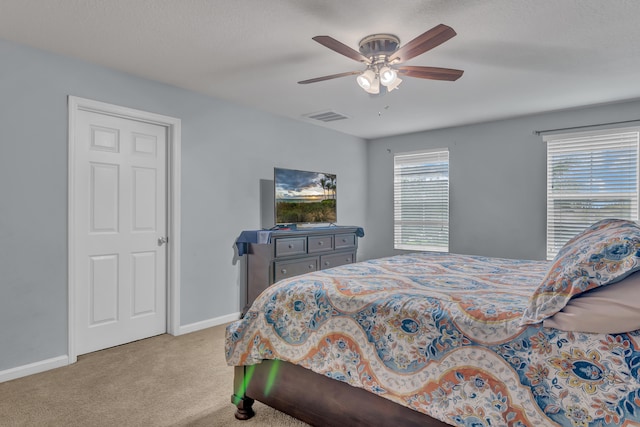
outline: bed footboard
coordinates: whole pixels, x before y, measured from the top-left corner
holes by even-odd
[[[448,425],[423,414],[366,391],[315,373],[299,366],[273,359],[254,366],[235,366],[234,391],[231,400],[238,407],[235,417],[242,420],[250,418],[255,414],[251,406],[256,400],[310,424],[316,426],[388,426],[392,425],[434,427],[443,427]]]

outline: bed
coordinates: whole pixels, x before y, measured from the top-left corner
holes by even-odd
[[[601,426],[640,425],[640,273],[640,228],[635,222],[611,219],[598,222],[569,241],[552,261],[534,261],[439,253],[408,254],[361,262],[283,280],[263,291],[242,319],[227,326],[225,348],[227,363],[235,368],[233,403],[237,406],[236,419],[253,417],[252,403],[255,399],[313,425],[526,426]]]

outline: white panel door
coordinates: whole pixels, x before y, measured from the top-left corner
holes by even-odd
[[[166,127],[84,110],[78,110],[76,126],[75,167],[74,209],[76,245],[75,270],[76,353],[82,354],[164,333],[167,329],[166,316],[167,281],[166,268],[166,169]]]

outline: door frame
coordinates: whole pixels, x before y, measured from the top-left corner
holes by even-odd
[[[75,330],[76,310],[76,290],[75,263],[76,239],[74,223],[74,207],[76,202],[74,192],[76,176],[75,164],[77,112],[81,110],[159,125],[165,127],[167,131],[167,233],[169,240],[167,247],[167,323],[167,332],[172,335],[180,335],[180,222],[181,120],[176,118],[69,95],[68,100],[68,245],[68,364],[75,363],[77,359]]]

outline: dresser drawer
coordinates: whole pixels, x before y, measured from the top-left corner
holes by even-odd
[[[327,235],[323,236],[308,236],[308,253],[312,253],[329,251],[333,249],[333,235]]]
[[[307,253],[307,237],[297,237],[295,238],[282,238],[276,239],[275,244],[275,257],[280,257],[303,254]]]
[[[355,260],[355,254],[350,252],[345,253],[337,254],[332,254],[324,255],[320,257],[320,268],[325,269],[335,267],[342,265],[353,263]]]
[[[356,235],[352,233],[347,234],[335,234],[335,249],[342,249],[347,248],[356,247]]]
[[[280,261],[274,262],[274,276],[275,282],[287,278],[318,270],[318,257],[309,257],[309,258],[287,261]]]

